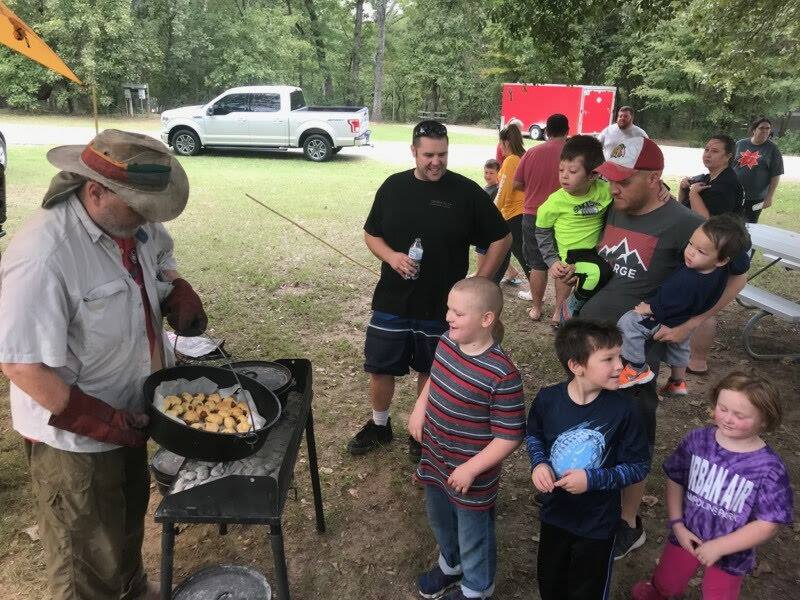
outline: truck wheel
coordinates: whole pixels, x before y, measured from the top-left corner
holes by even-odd
[[[530,126],[529,133],[531,140],[539,140],[543,139],[544,135],[544,131],[541,127],[537,125]]]
[[[319,134],[312,134],[307,137],[303,144],[304,154],[307,159],[316,162],[323,162],[329,160],[333,155],[333,150],[332,145],[326,136]]]
[[[341,151],[342,147],[341,146],[339,147],[333,147],[332,149],[332,153],[335,155],[339,153]]]
[[[175,132],[172,139],[172,145],[177,155],[190,156],[198,154],[201,148],[201,143],[197,134],[190,129],[183,128]]]

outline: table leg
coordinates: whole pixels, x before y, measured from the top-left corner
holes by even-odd
[[[284,548],[282,529],[281,523],[274,525],[270,525],[270,539],[273,557],[276,581],[276,595],[278,600],[290,600],[288,577]]]
[[[170,600],[172,596],[173,566],[174,558],[174,541],[175,533],[174,524],[170,522],[166,522],[162,524],[161,551],[160,594],[162,600]]]
[[[316,527],[319,532],[325,532],[325,524],[320,482],[319,477],[313,420],[313,411],[310,407],[306,424],[306,439],[308,454],[309,464],[316,517]]]

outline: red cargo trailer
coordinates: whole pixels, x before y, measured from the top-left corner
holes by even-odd
[[[514,117],[523,122],[522,132],[529,134],[532,139],[543,139],[546,120],[551,114],[562,113],[568,118],[570,126],[570,135],[598,133],[612,122],[616,88],[605,86],[546,84],[504,83],[502,90],[501,115],[501,127]]]

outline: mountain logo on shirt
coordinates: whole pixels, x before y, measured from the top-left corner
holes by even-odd
[[[587,428],[588,424],[584,423],[561,433],[556,439],[550,450],[550,459],[553,470],[557,478],[561,478],[568,469],[583,469],[598,468],[602,465],[605,448],[605,436],[597,430]]]
[[[624,143],[621,143],[615,146],[610,155],[609,158],[616,159],[625,157],[626,153],[626,147]]]
[[[584,215],[588,216],[600,214],[601,210],[601,205],[593,200],[590,200],[573,207],[573,212],[577,215]]]
[[[761,156],[759,151],[744,150],[738,160],[738,167],[746,167],[751,170],[757,167],[759,159]]]
[[[610,263],[615,274],[635,280],[639,272],[647,271],[658,241],[657,237],[625,229],[609,224],[605,228],[602,240],[598,248],[598,253]]]

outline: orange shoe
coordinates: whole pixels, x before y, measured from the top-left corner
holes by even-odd
[[[659,394],[665,396],[684,396],[688,395],[688,389],[685,380],[681,380],[677,381],[669,379],[665,385],[659,389]]]
[[[637,385],[648,383],[653,379],[655,375],[648,365],[645,365],[644,370],[638,371],[628,363],[619,376],[619,389],[625,389]]]

